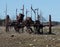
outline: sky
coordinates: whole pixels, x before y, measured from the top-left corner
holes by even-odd
[[[15,19],[16,17],[16,7],[18,10],[17,9],[18,13],[17,11],[18,14],[22,12],[20,9],[21,9],[23,5],[24,3],[25,12],[27,8],[28,12],[29,10],[28,15],[29,16],[31,16],[31,4],[34,9],[37,8],[39,8],[39,14],[42,13],[42,16],[47,20],[49,20],[49,15],[50,13],[52,17],[52,21],[59,21],[60,23],[60,0],[0,0],[0,18],[2,18],[2,19],[6,17],[5,13],[6,11],[6,3],[7,5],[7,13],[10,17],[11,19]],[[32,11],[33,15],[32,16],[34,20],[34,13]],[[26,15],[26,14],[25,13],[25,15]]]

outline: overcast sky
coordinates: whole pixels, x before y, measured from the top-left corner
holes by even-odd
[[[30,17],[31,13],[30,15],[31,11],[30,8],[32,3],[32,7],[35,9],[35,8],[39,8],[39,15],[41,10],[42,14],[42,16],[45,17],[46,20],[48,20],[48,17],[50,13],[52,16],[52,20],[56,21],[60,21],[60,0],[0,0],[0,18],[5,18],[5,14],[6,6],[7,3],[7,14],[9,14],[11,18],[15,19],[16,15],[16,7],[18,9],[18,13],[22,12],[21,11],[20,9],[21,9],[23,4],[24,4],[25,10],[25,12],[27,8],[29,12],[28,14]],[[33,14],[33,20],[34,18],[34,12]]]

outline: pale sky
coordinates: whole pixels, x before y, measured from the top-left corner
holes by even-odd
[[[7,12],[10,16],[11,18],[15,19],[16,17],[16,7],[18,9],[18,13],[22,12],[21,11],[20,9],[21,9],[23,4],[24,4],[25,10],[25,12],[27,8],[29,12],[28,14],[30,17],[31,13],[30,15],[31,11],[30,8],[32,3],[32,7],[35,8],[39,8],[39,15],[41,10],[42,14],[42,16],[46,18],[44,19],[48,20],[49,17],[48,17],[50,13],[52,16],[52,20],[55,21],[60,21],[60,0],[0,0],[0,18],[5,18],[5,16],[6,4],[7,2]],[[33,20],[34,18],[34,12],[33,14]]]

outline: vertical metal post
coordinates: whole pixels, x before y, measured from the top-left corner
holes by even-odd
[[[49,15],[49,34],[53,33],[51,31],[51,15]]]
[[[6,4],[6,8],[5,13],[6,17],[5,22],[6,32],[9,31],[8,24],[7,13],[7,2]]]
[[[21,10],[22,10],[22,14],[24,15],[24,4],[23,7]]]
[[[32,18],[32,9],[31,10],[31,20]],[[30,6],[32,7],[32,5]]]
[[[23,6],[23,12],[22,12],[24,16],[24,4]]]
[[[17,15],[17,8],[16,10],[16,17]]]
[[[37,10],[37,19],[39,20],[38,9]]]
[[[5,20],[6,28],[6,32],[9,31],[9,25],[10,19],[9,15],[7,15]]]
[[[32,4],[31,6],[31,18],[32,16],[32,10],[34,12],[35,16],[35,22],[36,20],[36,14],[35,9],[32,8]]]
[[[16,20],[17,18],[17,8],[16,10]]]
[[[21,10],[22,10],[22,14],[24,15],[24,4],[23,7]],[[23,32],[23,27],[22,29],[22,34]]]
[[[7,17],[7,2],[6,4],[6,13],[5,13]]]

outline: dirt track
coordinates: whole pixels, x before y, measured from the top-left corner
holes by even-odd
[[[12,30],[12,31],[6,33],[5,30],[5,28],[4,27],[0,27],[0,47],[60,47],[60,28],[56,28],[54,27],[52,31],[55,35],[51,35],[53,34],[49,35],[46,34],[42,35],[32,34],[24,33],[20,33],[22,34],[16,33],[16,32]],[[14,37],[11,37],[11,35],[14,35]]]

